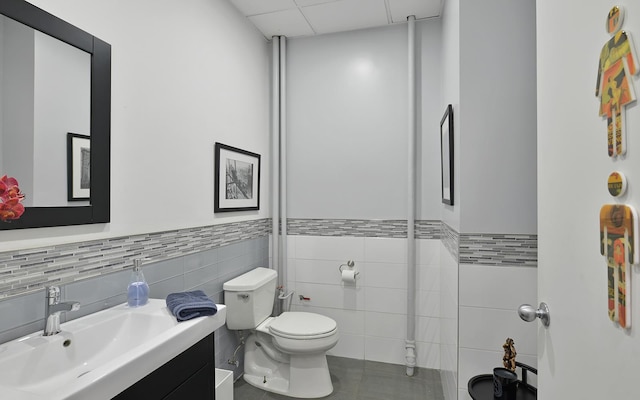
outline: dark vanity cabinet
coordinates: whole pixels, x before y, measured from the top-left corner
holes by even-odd
[[[186,400],[211,400],[215,398],[214,392],[215,388],[214,347],[214,335],[212,333],[203,339],[115,397],[114,400]]]

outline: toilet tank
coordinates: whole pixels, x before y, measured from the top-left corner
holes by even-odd
[[[275,270],[259,267],[226,282],[223,285],[225,304],[227,308],[226,323],[228,329],[235,330],[254,329],[262,322],[271,315],[273,307],[275,294],[277,274]]]

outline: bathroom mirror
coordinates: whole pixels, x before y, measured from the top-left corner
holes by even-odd
[[[9,223],[0,222],[0,230],[85,224],[110,222],[110,126],[111,48],[109,44],[78,28],[22,0],[1,0],[0,6],[0,64],[2,71],[0,106],[0,175],[16,176],[26,197],[24,203],[26,210],[20,218]],[[70,175],[76,168],[82,168],[84,189],[82,196],[67,196],[74,184]],[[71,135],[84,138],[79,149],[68,144]],[[76,150],[83,153],[82,165],[74,159]]]

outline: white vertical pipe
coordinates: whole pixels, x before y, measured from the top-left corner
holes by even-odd
[[[413,376],[416,363],[415,340],[416,296],[415,234],[415,215],[416,149],[416,108],[415,87],[416,83],[415,60],[415,16],[408,16],[408,23],[408,136],[408,195],[407,232],[407,328],[405,344],[406,352],[405,358],[406,362],[406,372],[407,376]]]
[[[287,286],[287,275],[288,271],[287,260],[287,175],[287,158],[286,153],[287,147],[286,112],[286,36],[280,36],[280,57],[279,61],[280,73],[280,174],[280,197],[282,226],[281,249],[282,254],[279,274],[281,277],[281,284],[285,289]]]
[[[279,41],[278,36],[272,36],[272,121],[272,191],[272,269],[278,270],[280,265],[279,258],[279,223],[280,219],[279,214],[279,157],[279,149],[280,115],[279,104],[280,91],[279,74]]]

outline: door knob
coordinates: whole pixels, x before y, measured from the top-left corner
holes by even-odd
[[[518,310],[518,314],[522,320],[529,322],[533,322],[536,318],[540,318],[543,326],[548,327],[550,323],[550,318],[549,309],[546,303],[541,302],[538,309],[536,309],[532,306],[528,304],[524,304],[520,306]]]

